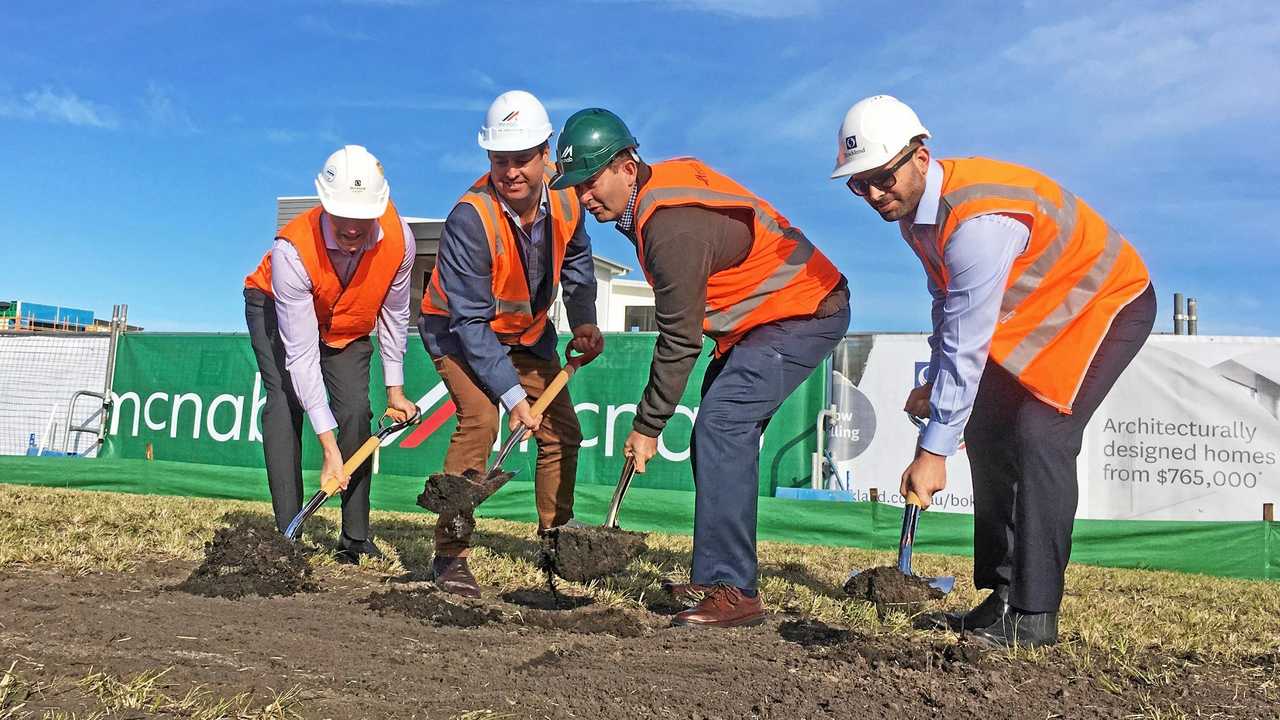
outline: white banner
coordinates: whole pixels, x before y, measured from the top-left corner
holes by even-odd
[[[1107,519],[1198,520],[1259,520],[1264,502],[1280,502],[1280,338],[1263,338],[1153,335],[1117,383],[1088,426],[1079,462],[1080,496],[1077,517]],[[930,354],[925,335],[877,335],[872,337],[857,387],[838,371],[833,378],[833,398],[840,417],[832,432],[832,449],[839,484],[863,501],[876,489],[882,501],[900,504],[899,477],[911,459],[918,432],[902,410],[908,391],[920,382]],[[962,450],[948,461],[948,487],[934,498],[939,510],[972,513],[972,483],[967,455]]]

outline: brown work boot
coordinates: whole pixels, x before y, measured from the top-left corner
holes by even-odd
[[[435,584],[445,592],[469,598],[477,598],[481,597],[480,587],[470,570],[466,557],[435,556],[432,563]]]
[[[760,597],[747,597],[736,587],[725,585],[712,586],[703,599],[694,607],[675,615],[671,624],[678,626],[735,627],[760,624],[765,618],[765,611]]]

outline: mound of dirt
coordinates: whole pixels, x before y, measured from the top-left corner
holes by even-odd
[[[930,586],[927,580],[916,576],[905,575],[894,566],[882,566],[861,572],[847,580],[843,589],[851,597],[873,603],[881,617],[893,610],[899,610],[911,615],[921,611],[927,602],[943,597],[944,593]]]
[[[462,475],[456,475],[443,473],[433,474],[427,478],[423,491],[416,500],[419,506],[442,515],[469,515],[481,503],[495,492],[512,477],[514,473],[499,473],[487,478],[485,473],[471,468]]]
[[[975,666],[981,664],[982,652],[977,646],[967,642],[949,643],[941,641],[927,642],[885,635],[863,635],[841,628],[832,627],[815,620],[796,620],[780,623],[779,634],[785,640],[809,648],[811,657],[864,666],[871,668],[896,667],[920,671],[940,669],[948,670],[955,666]]]
[[[504,615],[500,610],[482,602],[450,595],[430,586],[409,590],[394,589],[381,593],[374,593],[363,601],[373,610],[383,612],[390,610],[440,626],[465,627],[476,627],[490,623],[504,622]]]
[[[584,582],[620,572],[645,549],[645,538],[643,534],[616,528],[594,527],[559,527],[544,533],[542,539],[542,564],[556,575],[571,582]]]
[[[212,540],[206,543],[204,560],[177,589],[200,596],[236,599],[247,595],[284,596],[317,590],[318,586],[312,579],[312,570],[303,547],[288,540],[273,527],[250,524],[240,524],[218,529]]]
[[[646,636],[653,632],[654,626],[650,619],[637,612],[615,607],[603,607],[571,602],[568,610],[540,609],[533,604],[555,608],[536,590],[515,591],[507,595],[530,604],[516,607],[484,600],[474,600],[451,595],[430,586],[408,590],[395,589],[371,595],[363,601],[372,609],[380,612],[393,611],[439,626],[464,627],[497,624],[588,634],[603,634],[626,638]]]

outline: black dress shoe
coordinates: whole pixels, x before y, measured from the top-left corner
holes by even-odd
[[[957,632],[971,631],[989,626],[1000,620],[1008,611],[1008,586],[998,586],[976,607],[964,613],[948,612],[936,612],[922,615],[913,623],[917,629],[928,630],[949,630]]]
[[[997,622],[988,627],[972,631],[970,637],[978,644],[997,649],[1020,648],[1033,648],[1057,644],[1058,637],[1058,612],[1029,613],[1010,607],[1008,612]]]
[[[371,539],[359,540],[353,540],[343,533],[339,539],[339,548],[334,555],[335,560],[340,564],[358,564],[361,556],[382,557],[382,552]]]

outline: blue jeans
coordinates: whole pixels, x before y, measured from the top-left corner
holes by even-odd
[[[693,470],[696,494],[691,582],[699,584],[727,584],[754,594],[757,586],[756,530],[760,440],[766,425],[782,403],[834,349],[848,329],[850,310],[846,308],[828,317],[784,320],[754,328],[720,358],[713,359],[704,375],[701,403],[691,438]]]

